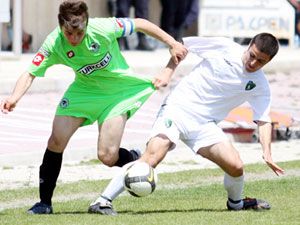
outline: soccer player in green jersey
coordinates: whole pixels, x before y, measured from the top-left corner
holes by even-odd
[[[117,39],[131,34],[137,31],[145,33],[163,42],[169,46],[172,59],[176,64],[186,56],[187,50],[181,43],[177,42],[169,35],[152,23],[143,19],[115,18],[89,18],[87,4],[83,1],[74,1],[68,0],[61,3],[58,16],[59,26],[48,36],[35,56],[27,72],[21,75],[17,82],[12,94],[1,102],[1,112],[7,113],[13,110],[17,103],[29,88],[36,77],[43,77],[47,68],[58,63],[71,67],[75,73],[75,80],[68,88],[57,108],[52,130],[40,169],[40,183],[39,187],[40,201],[27,211],[31,214],[49,214],[53,212],[51,201],[62,162],[62,154],[70,138],[79,127],[91,124],[97,121],[99,129],[98,144],[98,157],[106,166],[122,166],[131,161],[136,160],[140,155],[134,150],[129,151],[120,147],[121,139],[127,119],[131,117],[157,88],[168,84],[169,78],[159,75],[152,79],[135,75],[130,69],[119,49]]]

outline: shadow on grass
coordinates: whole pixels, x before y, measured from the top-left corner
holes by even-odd
[[[118,214],[129,214],[127,213],[134,214],[138,214],[136,215],[143,214],[149,214],[166,213],[177,213],[194,212],[228,212],[228,210],[226,209],[208,209],[197,208],[193,209],[166,209],[158,210],[160,209],[155,210],[139,211],[118,211]]]
[[[135,211],[126,210],[118,211],[116,212],[120,215],[130,214],[135,215],[145,215],[161,213],[177,213],[196,212],[214,212],[212,213],[219,212],[230,212],[226,209],[200,209],[196,208],[198,209],[164,209],[158,210],[160,209],[155,210],[151,210]],[[89,213],[86,211],[66,211],[64,212],[56,212],[52,215],[74,214],[72,215],[81,214],[88,214],[92,215],[95,213]],[[101,214],[95,214],[98,215],[103,215]]]
[[[84,214],[91,214],[86,211],[62,211],[60,212],[54,212],[53,215],[74,215],[81,214],[79,215]]]

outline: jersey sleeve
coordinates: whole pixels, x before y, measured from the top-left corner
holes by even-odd
[[[255,98],[260,98],[259,104],[255,104],[255,108],[253,105],[253,104],[255,100],[254,98],[251,104],[251,101],[250,104],[252,107],[254,115],[253,114],[253,119],[254,121],[258,121],[271,122],[270,113],[270,97],[266,96],[260,97],[256,96]],[[262,101],[263,100],[265,101]]]
[[[127,18],[114,18],[114,21],[116,29],[116,36],[117,38],[121,37],[125,37],[131,35],[134,31],[135,33],[135,25],[133,19]]]
[[[231,40],[231,39],[223,37],[186,37],[188,38],[183,38],[184,45],[188,48],[189,52],[191,52],[201,57],[204,54],[208,52],[218,51],[221,52],[221,51],[226,52],[229,47],[233,46],[237,46],[241,47],[236,43]]]
[[[52,49],[54,48],[52,44],[53,42],[49,36],[44,42],[42,45],[42,46],[38,51],[34,57],[31,64],[28,69],[28,72],[33,75],[38,77],[42,77],[44,76],[47,69],[51,66],[55,64],[56,64],[56,59]]]
[[[251,106],[253,110],[253,119],[254,121],[258,121],[271,122],[270,114],[271,102],[271,96],[270,89],[268,83],[262,84],[263,90],[260,91],[258,90],[255,95],[251,97],[248,101]]]
[[[90,19],[89,24],[95,28],[99,32],[104,36],[105,36],[110,39],[114,39],[131,35],[135,30],[135,25],[133,20],[129,18],[118,18],[113,17],[109,18],[96,18]]]

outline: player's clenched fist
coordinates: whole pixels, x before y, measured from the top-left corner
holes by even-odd
[[[2,101],[0,106],[2,113],[8,114],[7,113],[9,112],[13,111],[13,110],[15,107],[16,106],[16,102],[12,101],[8,98]]]
[[[176,41],[176,42],[173,43],[169,50],[172,57],[173,62],[177,65],[181,61],[185,58],[188,52],[187,48],[182,44],[181,43]]]

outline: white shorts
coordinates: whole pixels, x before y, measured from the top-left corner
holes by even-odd
[[[200,148],[208,146],[224,141],[228,140],[227,136],[219,126],[214,122],[201,123],[197,123],[197,121],[192,121],[184,118],[184,123],[178,119],[171,119],[165,116],[161,115],[157,117],[157,118],[153,126],[152,130],[150,134],[150,138],[154,137],[160,134],[163,134],[169,138],[173,144],[171,150],[175,148],[178,141],[179,140],[183,141],[186,145],[196,153],[197,153]]]

